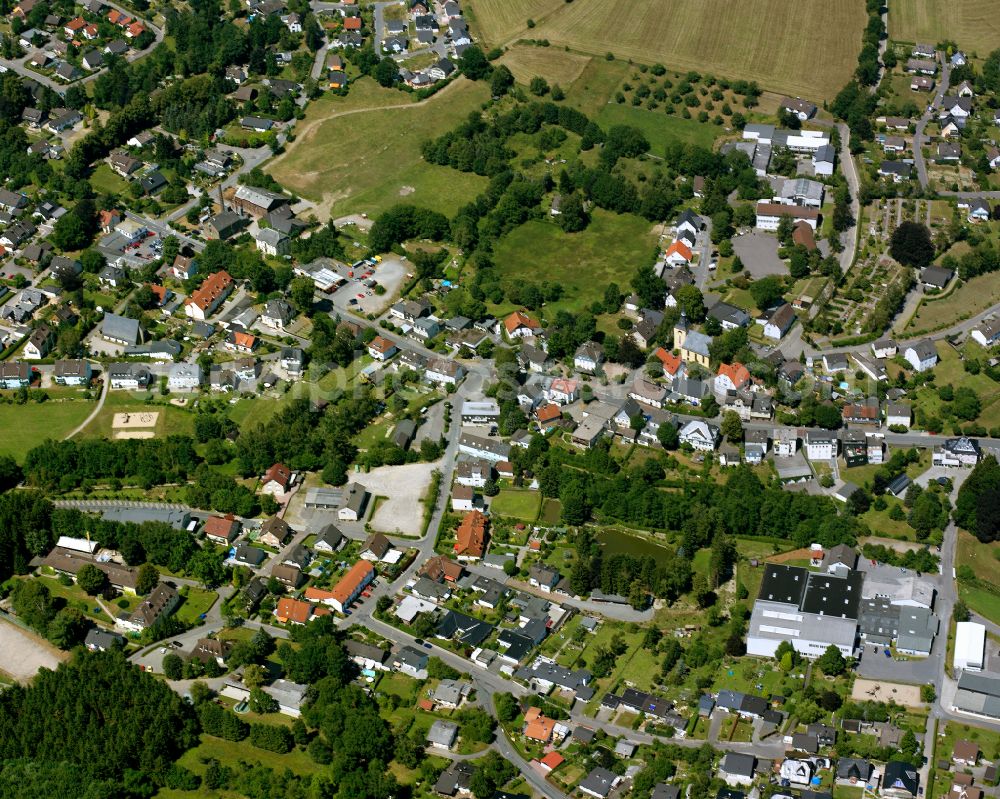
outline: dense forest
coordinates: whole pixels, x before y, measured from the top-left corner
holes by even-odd
[[[30,687],[13,686],[0,694],[0,759],[4,764],[0,776],[0,795],[5,797],[78,796],[88,799],[102,797],[146,797],[163,785],[177,757],[197,742],[198,723],[191,711],[166,684],[138,670],[119,653],[83,653],[54,671],[42,670]],[[54,792],[45,788],[60,785]]]
[[[976,466],[960,488],[953,516],[956,524],[974,534],[980,542],[989,543],[1000,539],[1000,466],[994,456],[990,455],[982,459]]]

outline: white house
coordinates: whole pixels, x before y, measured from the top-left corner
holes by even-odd
[[[258,250],[268,256],[275,257],[286,255],[290,250],[290,240],[288,236],[281,232],[273,228],[265,228],[257,231],[254,235],[254,239]]]
[[[837,438],[835,434],[831,432],[821,431],[807,431],[805,439],[806,456],[810,460],[831,460],[836,457],[837,451]]]
[[[560,378],[557,378],[552,381],[547,391],[548,398],[553,402],[561,405],[571,403],[575,401],[579,398],[579,386],[576,380]]]
[[[700,420],[693,420],[686,423],[679,432],[679,440],[681,444],[688,444],[694,449],[700,451],[714,451],[719,435],[719,427]]]
[[[604,360],[603,349],[599,344],[594,342],[586,342],[578,348],[574,356],[574,367],[577,371],[594,374]]]
[[[171,364],[168,377],[168,388],[172,391],[191,391],[196,390],[201,386],[202,380],[202,371],[200,366],[196,363],[191,363],[182,362]]]
[[[924,339],[907,346],[903,353],[904,357],[916,371],[921,372],[934,368],[938,360],[938,356],[934,342],[928,339]]]
[[[991,320],[981,324],[972,330],[971,337],[983,347],[991,347],[1000,341],[1000,320]]]
[[[260,315],[260,322],[276,330],[284,330],[286,325],[294,318],[294,311],[291,305],[283,299],[277,298],[268,301]]]
[[[888,401],[885,406],[886,414],[886,425],[889,427],[896,426],[903,427],[908,429],[911,423],[912,413],[910,405],[905,403]]]
[[[432,382],[447,385],[457,385],[464,375],[464,368],[457,362],[448,358],[439,357],[431,359],[427,362],[424,373],[426,378]]]

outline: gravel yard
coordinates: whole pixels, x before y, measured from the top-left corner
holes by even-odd
[[[380,467],[356,476],[357,481],[366,487],[372,497],[383,496],[388,498],[380,503],[370,521],[371,528],[383,532],[415,536],[421,533],[423,518],[423,507],[420,503],[430,483],[432,471],[440,466],[439,462]]]
[[[11,623],[0,619],[0,670],[19,682],[27,682],[42,668],[55,669],[65,656],[39,639]]]

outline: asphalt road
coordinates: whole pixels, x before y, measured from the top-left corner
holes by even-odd
[[[46,86],[63,97],[67,88],[74,85],[79,86],[91,82],[106,71],[106,66],[89,73],[80,79],[71,83],[54,80],[42,74],[28,68],[25,64],[26,59],[30,58],[30,54],[19,60],[6,59],[0,58],[0,64],[9,70]],[[154,25],[150,21],[137,17],[134,12],[105,0],[104,5],[141,21],[154,35],[154,42],[144,50],[136,52],[132,51],[126,57],[127,61],[132,62],[148,54],[164,40],[164,33],[162,29]]]
[[[922,146],[924,139],[923,133],[927,124],[934,116],[940,106],[949,86],[950,65],[946,59],[942,65],[941,76],[934,96],[924,113],[918,121],[915,128],[913,151],[913,158],[921,187],[926,188],[929,181],[925,162],[922,151]]]

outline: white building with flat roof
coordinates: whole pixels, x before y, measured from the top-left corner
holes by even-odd
[[[983,671],[985,655],[985,625],[973,622],[959,622],[956,626],[956,633],[953,666],[956,670]]]

